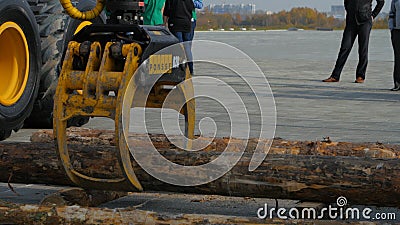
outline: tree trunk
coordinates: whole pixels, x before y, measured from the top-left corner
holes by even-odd
[[[398,158],[399,146],[385,146],[379,143],[371,144],[360,144],[325,142],[293,142],[281,140],[274,140],[270,153],[260,167],[253,172],[249,172],[248,167],[252,156],[252,152],[246,152],[233,169],[217,180],[204,185],[192,187],[181,187],[164,183],[152,177],[134,163],[134,170],[146,191],[166,191],[186,193],[213,194],[232,196],[286,199],[331,203],[336,201],[339,196],[343,196],[347,198],[350,204],[357,204],[387,206],[400,206],[400,162]],[[35,183],[59,185],[73,185],[66,176],[58,160],[54,143],[31,143],[0,143],[0,178],[0,182],[27,183]],[[100,177],[113,177],[120,176],[121,172],[116,157],[115,147],[98,143],[94,145],[82,145],[85,141],[73,134],[74,144],[70,145],[71,154],[79,156],[74,159],[74,166],[82,173]],[[218,139],[213,142],[211,149],[199,152],[190,152],[182,151],[172,147],[165,137],[155,134],[152,138],[154,144],[159,147],[159,152],[166,158],[183,165],[198,165],[218,157],[227,140]],[[100,136],[111,143],[113,139],[108,137],[104,131]],[[41,131],[41,141],[45,140],[49,135]],[[248,146],[254,146],[256,140],[251,140]],[[91,139],[85,143],[94,143]]]

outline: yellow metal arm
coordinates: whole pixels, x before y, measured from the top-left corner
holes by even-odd
[[[91,20],[95,18],[100,15],[100,14],[103,10],[106,2],[106,0],[97,0],[97,4],[96,5],[92,10],[84,12],[82,12],[72,5],[71,0],[60,0],[61,5],[62,5],[66,12],[69,16],[75,19],[82,20]]]

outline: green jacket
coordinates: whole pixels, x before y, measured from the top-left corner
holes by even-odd
[[[145,6],[145,11],[143,15],[144,23],[144,25],[161,25],[164,23],[163,20],[162,8],[164,7],[165,1],[166,0],[144,0]]]
[[[196,9],[201,9],[203,8],[203,4],[202,0],[193,0],[193,1],[195,8]],[[196,11],[197,10],[193,10],[192,14],[192,18],[195,20],[197,20],[197,16]]]
[[[195,20],[197,20],[197,17],[196,10],[193,10],[192,14],[192,18]]]

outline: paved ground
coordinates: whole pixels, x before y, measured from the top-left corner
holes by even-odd
[[[377,64],[371,63],[368,71],[370,75],[367,79],[365,84],[353,84],[355,78],[353,68],[357,67],[354,61],[350,61],[344,72],[340,83],[329,84],[319,81],[329,76],[330,70],[326,71],[327,66],[320,63],[303,61],[281,62],[277,65],[287,65],[285,69],[279,70],[266,71],[273,90],[277,106],[278,123],[277,130],[277,136],[290,139],[311,140],[320,139],[324,136],[329,136],[333,139],[341,141],[366,142],[400,143],[400,122],[399,107],[400,93],[388,91],[393,85],[387,74],[391,74],[392,62],[386,62]]]
[[[41,185],[25,184],[11,184],[12,190],[8,185],[4,183],[0,183],[0,200],[16,203],[25,204],[39,204],[43,199],[45,197],[50,194],[54,193],[62,189],[64,187],[52,186]]]

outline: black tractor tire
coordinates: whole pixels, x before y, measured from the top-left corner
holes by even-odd
[[[27,82],[22,94],[18,100],[10,105],[0,104],[0,141],[8,138],[13,130],[16,131],[22,127],[25,119],[29,116],[32,110],[34,102],[37,97],[39,87],[40,77],[39,75],[41,63],[40,50],[40,40],[39,33],[35,19],[35,18],[27,2],[23,0],[0,0],[0,26],[7,22],[12,22],[18,25],[22,30],[26,38],[29,53],[29,66]],[[5,52],[0,49],[0,54],[10,54],[9,52]],[[22,68],[19,65],[18,68]],[[0,77],[0,83],[2,78]]]
[[[32,11],[34,13],[40,34],[41,42],[41,56],[42,62],[40,74],[40,85],[38,97],[35,102],[33,110],[31,114],[25,122],[25,128],[52,128],[53,101],[54,91],[51,89],[55,89],[57,78],[58,76],[57,67],[62,55],[62,40],[64,35],[65,23],[67,19],[67,15],[63,14],[63,9],[58,0],[28,0]]]
[[[69,42],[72,38],[74,33],[71,29],[75,29],[80,23],[80,21],[70,19],[68,15],[65,14],[59,0],[28,0],[39,26],[42,50],[41,55],[43,63],[40,76],[40,86],[38,99],[36,101],[32,112],[28,119],[25,122],[25,128],[52,128],[53,124],[53,118],[54,96],[56,89],[57,83],[61,70],[63,55]],[[68,126],[81,126],[85,124],[89,121],[89,117],[82,117],[78,116],[68,120]],[[96,1],[82,1],[77,4],[77,8],[84,11],[92,8],[96,5]],[[95,19],[96,22],[102,19]],[[73,28],[74,24],[79,24],[74,27]]]

